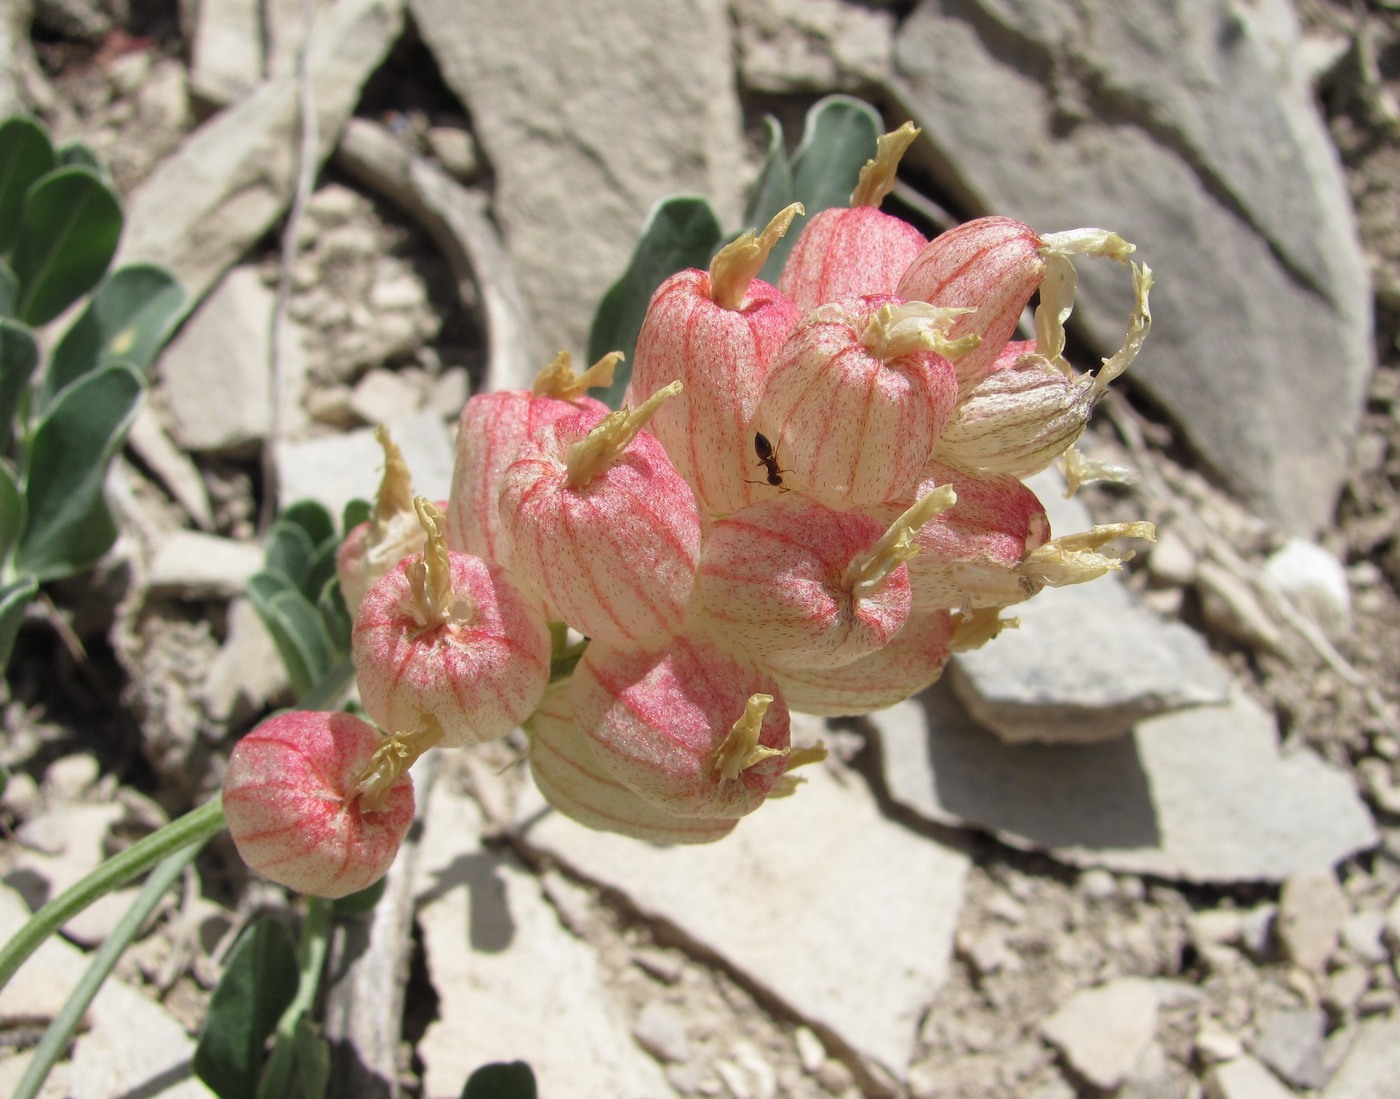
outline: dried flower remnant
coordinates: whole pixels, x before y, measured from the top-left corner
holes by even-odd
[[[421,545],[422,533],[414,505],[411,478],[401,451],[390,437],[387,427],[379,425],[374,437],[384,451],[385,467],[370,519],[358,525],[348,533],[337,555],[337,572],[344,601],[353,616],[371,586],[403,557]]]
[[[335,898],[362,890],[381,878],[392,862],[414,817],[412,779],[401,769],[366,789],[361,784],[387,740],[367,722],[346,713],[291,711],[272,717],[239,741],[230,757],[223,788],[223,807],[232,838],[245,863],[272,880],[310,895]]]

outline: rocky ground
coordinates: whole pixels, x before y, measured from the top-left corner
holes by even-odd
[[[548,811],[523,775],[518,742],[432,760],[419,786],[425,826],[397,864],[373,922],[345,931],[324,1017],[341,1058],[337,1096],[382,1095],[347,1066],[378,1068],[405,1095],[447,1099],[481,1062],[524,1057],[555,1097],[1166,1097],[1393,1096],[1400,1073],[1400,281],[1400,16],[1390,3],[1127,3],[1096,15],[1067,4],[883,3],[515,4],[342,0],[316,9],[307,78],[295,66],[304,15],[293,3],[38,0],[33,31],[12,1],[0,39],[0,107],[25,106],[100,153],[129,202],[124,255],[168,264],[201,301],[157,365],[152,398],[110,486],[125,534],[94,577],[54,587],[21,636],[4,691],[0,934],[120,846],[212,790],[230,744],[287,693],[267,638],[240,592],[262,557],[255,538],[268,492],[338,505],[372,490],[378,462],[369,427],[390,422],[423,492],[445,496],[456,412],[473,389],[519,384],[560,345],[581,353],[592,304],[622,266],[651,201],[676,189],[709,193],[729,225],[756,162],[761,115],[775,112],[795,136],[805,107],[829,90],[854,91],[926,128],[895,202],[927,230],[991,209],[1051,230],[1097,221],[1125,231],[1158,274],[1157,325],[1135,379],[1102,407],[1085,451],[1138,471],[1135,483],[1063,500],[1053,476],[1037,483],[1058,531],[1145,516],[1162,536],[1122,577],[1044,594],[1021,610],[1022,629],[961,660],[929,695],[859,721],[803,727],[833,747],[832,764],[715,847],[668,851],[586,831]],[[118,971],[46,1095],[204,1096],[187,1063],[222,956],[252,914],[296,909],[215,843]],[[123,893],[76,919],[0,999],[0,1091],[16,1080],[37,1033],[132,894]],[[1119,314],[1108,283],[1086,277],[1078,362],[1090,363]],[[315,102],[319,171],[298,173],[296,103]],[[398,964],[406,966],[402,1041],[390,1036]],[[280,329],[275,377],[266,333]]]

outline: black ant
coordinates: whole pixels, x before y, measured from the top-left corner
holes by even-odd
[[[782,473],[791,472],[780,468],[774,447],[765,435],[755,432],[754,447],[758,460],[757,464],[761,464],[766,469],[766,477],[764,481],[757,481],[747,480],[746,483],[755,484],[766,483],[783,491],[788,491],[783,483]]]

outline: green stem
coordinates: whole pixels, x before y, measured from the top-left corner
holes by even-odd
[[[200,849],[199,845],[191,843],[163,860],[150,875],[135,900],[92,958],[90,965],[62,1008],[50,1023],[13,1095],[13,1099],[35,1099],[53,1066],[62,1055],[84,1014],[121,956],[160,901]]]
[[[257,1091],[257,1099],[282,1099],[288,1092],[291,1074],[295,1066],[296,1036],[299,1022],[315,1006],[328,949],[333,907],[333,902],[320,897],[308,897],[308,910],[302,930],[299,951],[299,983],[297,993],[280,1018],[274,1033],[274,1044]]]
[[[12,939],[0,947],[0,990],[4,987],[20,966],[46,938],[100,897],[121,886],[167,857],[187,847],[199,846],[226,825],[220,795],[215,795],[211,800],[135,843],[103,864],[35,913]]]

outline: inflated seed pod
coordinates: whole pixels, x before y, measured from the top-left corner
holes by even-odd
[[[708,271],[685,270],[664,281],[652,298],[634,350],[631,392],[643,397],[678,379],[684,391],[658,410],[648,429],[661,441],[680,475],[689,483],[704,514],[719,515],[733,511],[769,493],[754,468],[754,415],[769,362],[799,317],[798,309],[774,287],[756,277],[773,244],[786,230],[800,205],[777,215],[761,235],[748,234],[718,252]]]
[[[825,716],[860,715],[893,705],[937,682],[950,656],[951,616],[947,611],[913,612],[903,628],[884,649],[837,668],[775,670],[774,676],[791,711]]]
[[[786,480],[805,493],[830,504],[876,504],[896,497],[915,485],[957,403],[957,376],[948,356],[955,357],[977,342],[950,344],[942,334],[956,317],[936,307],[885,297],[864,297],[821,305],[798,322],[769,368],[758,410],[757,427],[775,446]]]
[[[362,792],[360,786],[386,739],[373,726],[346,712],[288,711],[268,719],[238,742],[232,751],[224,777],[222,803],[229,830],[241,857],[250,867],[274,881],[306,894],[330,898],[342,897],[370,886],[387,872],[414,818],[412,779],[402,771],[381,788]]]
[[[790,747],[789,716],[772,679],[751,662],[725,652],[703,636],[691,633],[648,646],[613,645],[592,641],[575,669],[569,693],[575,719],[606,770],[647,801],[677,815],[733,819],[755,810],[776,788],[786,772]]]
[[[880,211],[879,204],[894,186],[898,161],[920,131],[908,122],[899,129],[879,137],[877,156],[865,165],[848,207],[832,207],[820,212],[806,224],[786,260],[777,287],[804,313],[828,302],[867,295],[892,294],[903,273],[928,243],[924,235],[906,221]]]
[[[700,519],[692,490],[676,471],[660,443],[641,427],[656,408],[680,389],[674,382],[633,412],[625,410],[603,417],[583,411],[546,427],[524,445],[502,479],[500,514],[514,571],[544,597],[551,616],[594,639],[635,640],[678,630],[691,597],[700,545]]]
[[[518,588],[504,570],[477,557],[448,551],[442,539],[442,514],[420,497],[416,503],[428,536],[425,552],[402,561],[373,587],[363,600],[352,634],[352,652],[362,704],[373,721],[390,731],[436,730],[444,747],[457,747],[502,738],[534,710],[549,683],[551,638],[542,604]]]
[[[596,830],[612,832],[659,844],[694,844],[711,842],[731,833],[737,818],[680,816],[639,795],[610,772],[599,759],[592,744],[574,720],[567,681],[551,686],[539,708],[523,725],[530,741],[529,760],[532,775],[543,796],[555,809],[579,823]]]
[[[977,378],[989,368],[1015,331],[1019,318],[1046,274],[1041,239],[1027,224],[1005,217],[991,216],[968,221],[936,236],[908,266],[894,291],[901,296],[947,307],[964,307],[975,311],[962,316],[947,330],[951,338],[974,334],[981,337],[980,347],[961,358],[957,365],[960,378]]]
[[[701,559],[697,592],[699,612],[721,643],[775,668],[835,668],[883,649],[906,623],[911,605],[908,570],[903,563],[912,553],[913,530],[952,501],[951,491],[938,489],[887,526],[855,510],[836,510],[794,492],[763,501],[711,525]]]
[[[447,545],[453,551],[470,553],[496,564],[507,565],[497,509],[501,478],[508,465],[515,459],[522,443],[546,425],[584,409],[603,417],[609,410],[599,401],[585,394],[589,386],[609,386],[619,355],[608,355],[582,374],[574,373],[568,353],[563,351],[539,376],[532,390],[512,390],[475,394],[468,399],[460,415],[446,529]]]
[[[922,613],[945,609],[1009,606],[1032,595],[1019,571],[1028,554],[1050,540],[1050,523],[1044,507],[1031,489],[1011,475],[975,473],[931,462],[910,500],[946,484],[956,492],[956,503],[923,525],[914,536],[919,552],[907,562],[915,611]],[[892,521],[902,508],[898,502],[871,510],[876,518]]]

